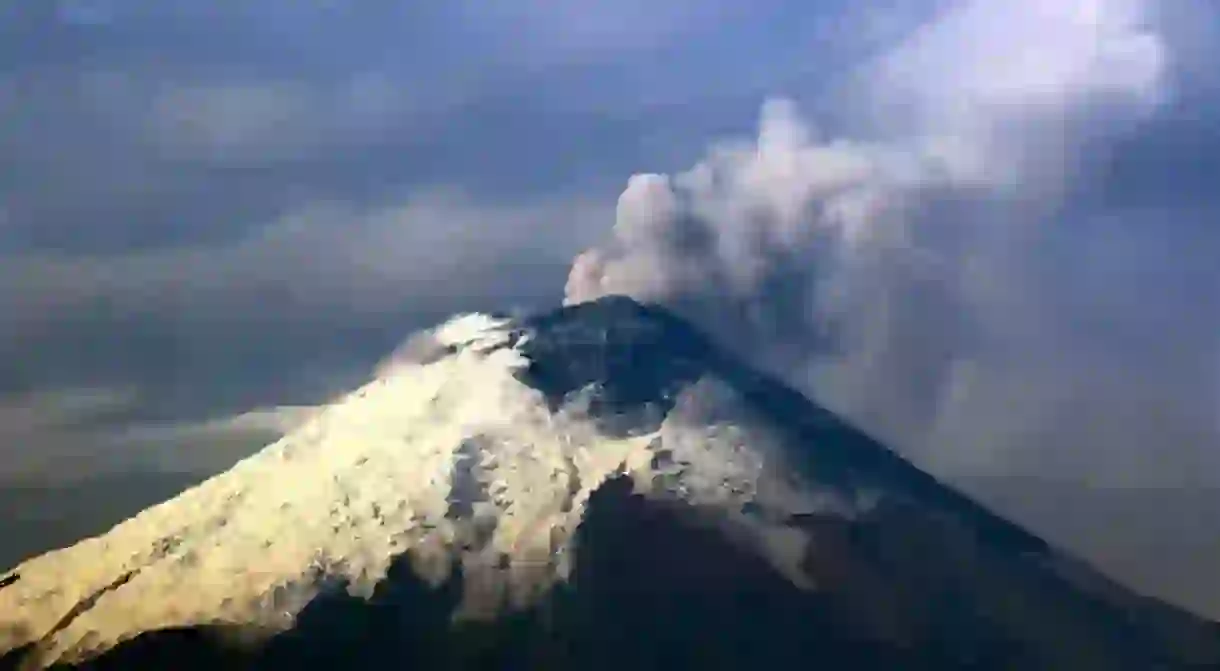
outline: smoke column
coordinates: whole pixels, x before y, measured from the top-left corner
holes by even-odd
[[[1216,442],[1211,410],[1195,418],[1196,400],[1184,400],[1196,387],[1213,389],[1171,353],[1145,349],[1132,356],[1121,334],[1083,333],[1081,320],[1129,318],[1134,305],[1112,299],[1097,278],[1120,267],[1089,250],[1141,233],[1136,221],[1072,220],[1073,205],[1106,148],[1134,133],[1170,99],[1168,45],[1140,3],[1121,0],[977,0],[958,3],[855,74],[844,103],[869,131],[853,138],[823,137],[792,103],[778,98],[764,104],[756,137],[716,143],[699,163],[682,173],[633,175],[622,193],[610,239],[575,258],[565,290],[569,304],[615,293],[667,304],[704,326],[720,339],[934,469],[1060,469],[1095,472],[1096,454],[1082,455],[1079,441],[1108,443],[1107,475],[1124,478],[1148,450],[1149,414],[1164,411],[1156,426],[1184,427],[1176,442],[1200,446]],[[1183,396],[1148,405],[1158,378]],[[1176,464],[1184,474],[1196,467],[1201,447]]]

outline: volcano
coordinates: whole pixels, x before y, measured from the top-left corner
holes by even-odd
[[[1125,589],[953,490],[797,392],[721,350],[689,323],[657,306],[609,297],[529,317],[466,314],[408,340],[366,385],[324,407],[290,433],[226,471],[90,540],[31,559],[0,576],[0,668],[163,669],[661,669],[716,668],[1130,670],[1220,668],[1220,627]]]

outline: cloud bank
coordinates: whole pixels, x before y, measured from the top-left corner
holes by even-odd
[[[702,105],[712,96],[752,97],[756,81],[728,85],[704,66],[707,50],[725,44],[728,18],[747,14],[729,2],[669,3],[641,23],[643,4],[585,0],[559,13],[538,3],[429,5],[380,0],[353,6],[288,2],[195,4],[186,2],[51,2],[0,7],[0,246],[0,393],[131,385],[146,391],[142,403],[169,400],[196,415],[222,415],[265,404],[318,402],[357,371],[362,373],[406,332],[427,326],[456,311],[556,304],[571,256],[593,240],[622,176],[641,163],[689,153],[710,129],[731,122],[747,107]],[[682,110],[652,110],[659,102],[706,107],[694,124]],[[731,24],[759,33],[759,17]],[[785,3],[771,0],[757,7],[765,15]],[[637,77],[641,64],[650,64],[651,78]]]
[[[1121,0],[960,2],[852,75],[843,102],[858,120],[856,136],[820,134],[790,101],[774,100],[764,106],[756,138],[717,143],[696,166],[680,173],[635,175],[621,195],[611,239],[576,258],[565,290],[569,303],[617,292],[673,305],[751,357],[938,471],[1047,472],[1111,481],[1134,477],[1183,483],[1208,478],[1197,469],[1220,465],[1215,421],[1216,314],[1187,309],[1173,292],[1186,288],[1193,298],[1217,298],[1219,285],[1191,281],[1216,278],[1190,244],[1215,244],[1206,234],[1157,223],[1175,204],[1166,198],[1155,208],[1121,208],[1098,198],[1099,189],[1121,190],[1112,173],[1124,145],[1173,105],[1175,74],[1171,45],[1146,4]],[[1182,254],[1178,259],[1157,258],[1150,244]],[[1173,446],[1172,465],[1158,458],[1159,445]]]

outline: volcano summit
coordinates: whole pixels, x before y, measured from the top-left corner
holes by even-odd
[[[528,318],[465,315],[409,340],[368,384],[320,410],[296,430],[230,469],[96,537],[28,561],[0,576],[0,668],[521,668],[1103,669],[1107,671],[1204,668],[1220,663],[1220,628],[1131,593],[948,488],[801,395],[738,362],[673,314],[620,297],[608,297]]]

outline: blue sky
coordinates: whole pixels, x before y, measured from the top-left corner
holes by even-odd
[[[871,3],[701,0],[458,1],[445,3],[133,0],[43,0],[0,6],[0,397],[0,481],[142,467],[220,468],[234,451],[215,448],[216,422],[175,442],[140,427],[151,420],[189,427],[254,408],[314,403],[357,380],[409,333],[462,309],[546,308],[576,293],[623,290],[686,306],[724,340],[941,473],[1054,477],[1138,487],[1220,487],[1220,307],[1220,198],[1212,185],[1220,158],[1220,97],[1215,10],[1198,0],[881,0]],[[699,259],[664,247],[677,213],[715,233],[723,247]],[[696,165],[726,177],[729,187],[673,186]],[[680,266],[702,280],[720,293],[696,292],[673,271]],[[760,123],[765,102],[782,98],[790,111]],[[667,185],[628,179],[639,172],[676,176]],[[600,261],[586,257],[569,283],[572,260],[591,247]],[[766,245],[750,237],[755,214]],[[130,437],[155,434],[156,450]]]

